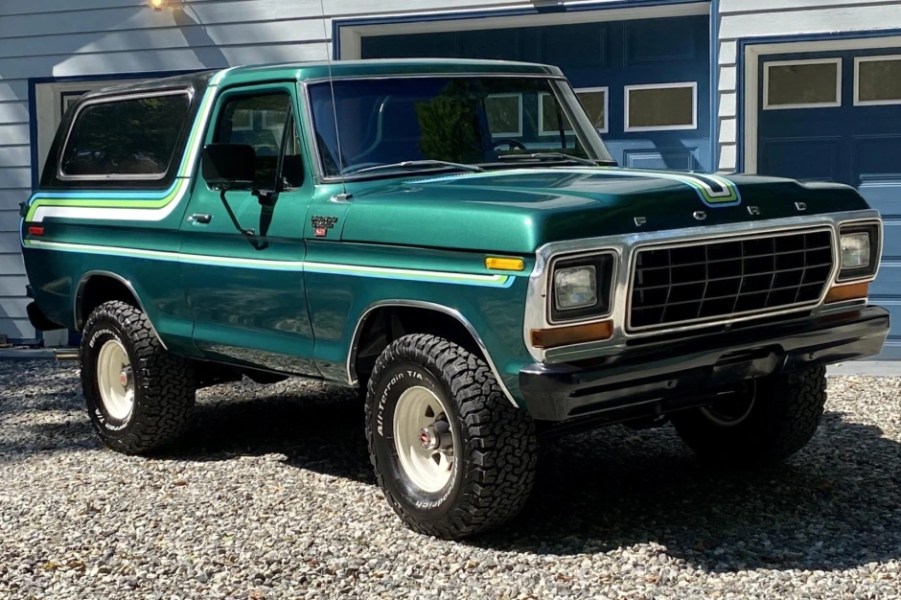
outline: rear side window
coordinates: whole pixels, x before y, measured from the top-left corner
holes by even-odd
[[[179,138],[189,113],[190,97],[186,91],[145,96],[104,100],[84,105],[78,113],[65,145],[60,166],[60,173],[63,178],[144,179],[159,179],[165,177],[170,168]]]

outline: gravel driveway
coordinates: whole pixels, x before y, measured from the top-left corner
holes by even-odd
[[[832,377],[825,422],[809,447],[783,466],[742,475],[700,468],[669,427],[644,431],[614,427],[545,444],[536,492],[525,513],[505,530],[461,543],[438,541],[409,532],[387,507],[370,471],[362,431],[362,409],[346,391],[314,383],[290,382],[265,387],[243,382],[201,391],[197,413],[185,441],[167,454],[150,459],[122,456],[101,448],[83,413],[77,370],[69,363],[0,361],[0,599],[227,598],[250,600],[281,598],[771,598],[901,598],[901,378]]]

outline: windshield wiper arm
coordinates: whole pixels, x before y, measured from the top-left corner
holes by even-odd
[[[538,152],[534,153],[512,154],[499,155],[497,159],[501,161],[508,161],[531,160],[539,161],[548,160],[563,160],[591,166],[599,166],[599,161],[558,152]]]
[[[481,172],[485,170],[481,167],[467,164],[438,160],[424,159],[426,160],[414,160],[370,166],[354,170],[347,171],[345,174],[359,174],[381,170],[400,169],[409,169],[432,168],[440,167],[451,168],[473,172]]]

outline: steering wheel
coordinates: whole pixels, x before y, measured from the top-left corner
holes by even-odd
[[[507,145],[508,150],[516,150],[527,151],[527,147],[522,142],[515,138],[499,138],[493,141],[493,150],[497,151],[502,145]]]

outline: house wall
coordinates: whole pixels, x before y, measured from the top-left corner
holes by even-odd
[[[719,169],[730,172],[740,166],[741,142],[738,138],[741,127],[737,119],[739,115],[740,90],[744,82],[738,81],[740,74],[739,40],[750,42],[755,39],[765,42],[769,38],[781,38],[819,34],[826,35],[847,32],[859,32],[864,35],[881,30],[889,30],[901,27],[901,2],[887,2],[883,0],[719,0],[718,6],[719,20],[718,76],[719,106]],[[746,135],[756,135],[755,131],[747,131]]]

